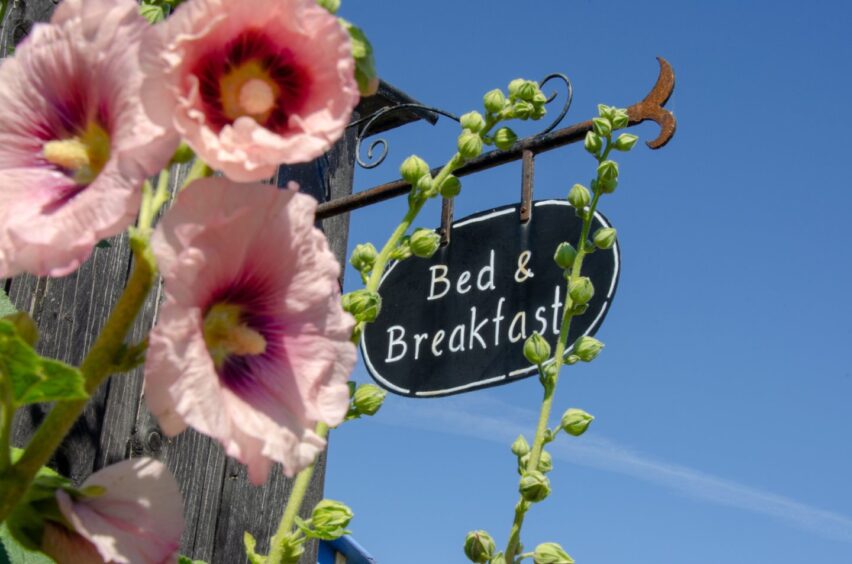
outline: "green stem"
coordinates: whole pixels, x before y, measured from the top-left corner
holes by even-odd
[[[315,462],[298,474],[295,480],[277,530],[270,543],[270,552],[267,560],[268,564],[289,564],[284,561],[284,542],[292,530],[297,516],[302,504],[315,469]],[[325,423],[318,423],[315,431],[317,435],[324,439],[328,436],[329,428]]]
[[[371,292],[376,292],[383,276],[391,255],[398,245],[400,241],[410,228],[425,203],[425,198],[411,203],[402,221],[393,232],[381,250],[374,263],[370,276],[364,288]],[[444,165],[432,182],[434,186],[440,186],[449,175],[463,163],[462,156],[457,153]],[[352,343],[358,344],[366,322],[358,322],[352,334]]]
[[[587,254],[585,242],[587,241],[593,217],[601,194],[601,190],[595,190],[589,209],[588,215],[585,216],[570,277],[566,284],[566,294],[559,337],[554,355],[555,373],[553,380],[544,380],[544,396],[541,407],[534,440],[526,470],[531,471],[537,469],[543,448],[545,436],[552,408],[559,373],[564,361],[564,355],[573,315],[573,306],[568,295],[570,284],[580,276],[584,258]],[[516,508],[514,517],[505,554],[507,563],[512,562],[520,544],[520,535],[526,512],[529,507],[521,497]],[[598,159],[599,163],[606,159],[611,149],[609,142],[606,149]]]
[[[133,272],[116,306],[80,368],[86,380],[86,389],[91,395],[110,374],[110,368],[150,290],[156,277],[156,265],[146,239],[137,235],[131,235],[131,245],[135,259]],[[4,521],[26,492],[38,470],[47,463],[87,404],[87,399],[57,403],[38,428],[20,459],[0,477],[0,522]]]
[[[0,474],[8,469],[11,464],[11,433],[13,418],[15,411],[10,379],[4,374],[0,372],[0,393],[2,393],[2,402],[0,406],[2,410],[2,420],[0,420]]]
[[[188,174],[183,183],[178,191],[182,191],[184,189],[192,182],[198,179],[208,177],[213,174],[213,170],[200,158],[196,157]]]

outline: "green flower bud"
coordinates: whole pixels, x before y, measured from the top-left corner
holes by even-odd
[[[533,120],[538,120],[542,118],[547,113],[546,106],[534,104],[534,108],[529,118]]]
[[[536,94],[540,92],[537,82],[526,80],[517,88],[517,98],[531,103],[536,100]]]
[[[608,194],[614,192],[618,185],[618,180],[613,178],[614,179],[599,180],[596,185],[599,186],[602,193]]]
[[[517,140],[517,136],[513,130],[507,127],[500,127],[495,133],[493,138],[495,146],[499,149],[506,150],[510,148]]]
[[[418,179],[414,184],[414,192],[419,196],[427,198],[434,196],[436,192],[435,192],[433,184],[433,179],[430,174],[425,174]]]
[[[1,318],[13,324],[15,331],[19,337],[31,346],[35,346],[39,336],[38,327],[32,318],[25,312],[16,312]]]
[[[590,362],[596,358],[604,346],[603,343],[593,337],[587,336],[581,336],[574,344],[573,349],[573,353],[585,362]]]
[[[536,92],[531,101],[536,107],[540,107],[544,106],[547,102],[547,96],[538,88]]]
[[[372,243],[357,244],[349,260],[350,264],[357,270],[360,272],[370,272],[372,269],[378,254],[376,249]]]
[[[526,359],[533,364],[538,364],[542,363],[550,358],[551,348],[547,342],[538,332],[534,332],[524,343],[523,352]]]
[[[511,448],[512,453],[518,457],[522,457],[530,452],[530,447],[523,435],[519,435],[517,439],[512,443]]]
[[[381,308],[381,297],[377,293],[369,291],[365,289],[361,289],[342,295],[342,305],[343,309],[351,314],[358,321],[370,322],[374,321],[377,317]]]
[[[440,235],[432,230],[423,228],[419,228],[414,231],[410,237],[410,246],[412,254],[421,258],[429,258],[433,256],[440,246]]]
[[[624,134],[620,134],[613,144],[613,146],[616,150],[623,151],[628,151],[633,148],[639,138],[635,135],[627,133],[622,133]]]
[[[594,244],[601,249],[610,249],[614,244],[616,237],[616,229],[612,228],[600,228],[594,233],[593,238]]]
[[[559,267],[565,269],[572,268],[577,253],[573,246],[567,242],[562,242],[557,248],[554,255],[554,260]]]
[[[545,499],[550,494],[550,484],[548,478],[542,473],[538,471],[531,471],[525,473],[521,478],[519,485],[519,491],[524,499],[529,502],[539,502]]]
[[[534,564],[573,564],[576,562],[562,549],[561,545],[549,542],[540,544],[536,548],[533,555]]]
[[[548,452],[543,450],[540,456],[537,470],[542,473],[545,474],[553,470],[552,456]],[[519,458],[518,471],[519,474],[523,475],[529,462],[530,454],[527,454]]]
[[[570,355],[566,356],[564,361],[568,366],[575,364],[580,361],[580,357],[574,354]]]
[[[531,103],[524,101],[519,101],[514,103],[512,107],[512,117],[522,120],[528,120],[532,115],[535,109]]]
[[[618,164],[615,162],[610,160],[606,160],[599,164],[597,169],[597,173],[598,179],[603,180],[617,179],[619,173]]]
[[[580,436],[585,432],[594,419],[594,417],[583,410],[575,408],[569,408],[563,415],[561,421],[561,428],[567,433],[573,436]]]
[[[568,193],[567,199],[572,206],[578,210],[581,210],[590,204],[591,196],[587,188],[580,184],[575,184]]]
[[[629,116],[626,109],[614,109],[611,119],[612,125],[613,130],[623,129],[629,125]]]
[[[439,192],[443,198],[451,198],[457,196],[461,190],[461,184],[458,178],[453,175],[448,175],[440,185]]]
[[[372,384],[362,384],[356,390],[353,396],[353,404],[358,413],[369,416],[373,416],[381,407],[386,396],[386,392],[377,386]]]
[[[602,147],[602,141],[599,135],[593,131],[589,131],[586,135],[584,142],[584,146],[586,150],[590,153],[594,155],[598,154]]]
[[[349,523],[353,516],[351,509],[344,504],[335,500],[322,499],[315,507],[312,513],[310,521],[313,534],[312,536],[326,540],[333,540],[348,533],[345,528]]]
[[[594,132],[600,137],[609,137],[611,133],[612,129],[612,125],[608,119],[600,117],[592,118]]]
[[[458,138],[458,153],[466,160],[470,160],[480,155],[482,151],[482,140],[480,136],[467,130],[465,130]]]
[[[598,104],[597,108],[599,113],[599,116],[603,118],[610,119],[613,117],[616,108],[602,104]]]
[[[508,86],[508,90],[510,99],[514,100],[520,97],[519,94],[521,89],[527,82],[525,79],[519,78],[511,81]]]
[[[413,185],[423,176],[429,174],[430,170],[428,164],[421,158],[415,155],[412,155],[404,160],[400,168],[401,177],[410,184]]]
[[[594,295],[594,287],[591,281],[588,277],[578,277],[570,282],[569,287],[569,295],[572,301],[576,305],[587,304]]]
[[[475,133],[477,133],[482,130],[485,125],[485,121],[482,115],[476,111],[472,111],[465,114],[460,117],[460,124],[463,129],[467,129]]]
[[[491,564],[507,564],[506,561],[505,557],[502,552],[500,552],[491,560]]]
[[[485,94],[483,100],[485,110],[490,113],[500,113],[506,104],[506,98],[501,89],[494,89]]]
[[[496,546],[494,540],[485,530],[470,531],[465,538],[464,549],[465,554],[472,562],[479,563],[487,563],[493,558],[496,550]]]
[[[555,379],[558,374],[556,364],[551,362],[544,366],[544,372],[543,377],[551,379]]]

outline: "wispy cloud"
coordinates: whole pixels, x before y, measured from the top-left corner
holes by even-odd
[[[626,475],[656,484],[695,499],[715,504],[728,506],[776,518],[800,529],[834,540],[852,542],[852,519],[841,514],[813,507],[783,496],[715,476],[687,467],[660,461],[601,438],[586,435],[582,441],[556,441],[547,448],[554,457],[573,463]],[[439,401],[423,401],[389,402],[377,422],[397,426],[411,427],[466,436],[477,439],[508,444],[520,433],[528,434],[536,418],[535,413],[499,401],[481,393],[479,397],[449,398]]]

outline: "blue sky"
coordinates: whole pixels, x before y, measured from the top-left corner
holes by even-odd
[[[425,103],[459,113],[480,107],[482,93],[519,76],[536,79],[560,71],[572,77],[576,98],[564,125],[590,118],[597,103],[625,106],[642,99],[657,77],[656,54],[673,64],[678,82],[669,107],[678,118],[678,132],[668,147],[656,152],[643,147],[621,157],[622,185],[601,207],[619,231],[624,269],[612,310],[598,335],[608,346],[595,363],[566,368],[558,387],[555,412],[581,406],[598,418],[582,438],[564,437],[554,443],[553,495],[530,512],[523,532],[526,545],[559,541],[580,564],[852,563],[852,379],[849,223],[852,193],[848,175],[852,44],[852,4],[844,2],[605,2],[572,0],[520,3],[499,0],[425,3],[348,0],[341,13],[363,27],[373,41],[382,77]],[[349,502],[357,515],[351,527],[359,541],[383,563],[464,562],[461,545],[467,530],[485,528],[504,546],[511,522],[518,478],[508,446],[519,431],[531,435],[542,393],[536,379],[443,399],[416,400],[390,396],[377,418],[348,424],[331,435],[326,495]],[[356,172],[356,191],[396,178],[399,161],[414,151],[436,166],[452,154],[457,128],[443,119],[437,126],[414,124],[390,134],[389,160],[377,170]],[[516,163],[467,178],[456,204],[456,217],[518,200],[521,167]],[[594,162],[576,145],[537,157],[536,198],[564,197],[572,184],[590,179]],[[397,200],[353,213],[350,243],[383,242],[405,210]],[[418,226],[436,227],[440,213],[436,205],[423,211]],[[648,123],[633,129],[644,141],[657,135],[656,125]],[[357,276],[349,269],[346,288],[357,288]],[[354,379],[370,380],[362,365]]]

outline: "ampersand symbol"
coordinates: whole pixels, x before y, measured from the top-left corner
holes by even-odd
[[[515,282],[521,283],[535,276],[532,270],[527,268],[527,265],[531,257],[531,251],[527,250],[522,252],[518,257],[517,266],[518,267],[515,273]]]

